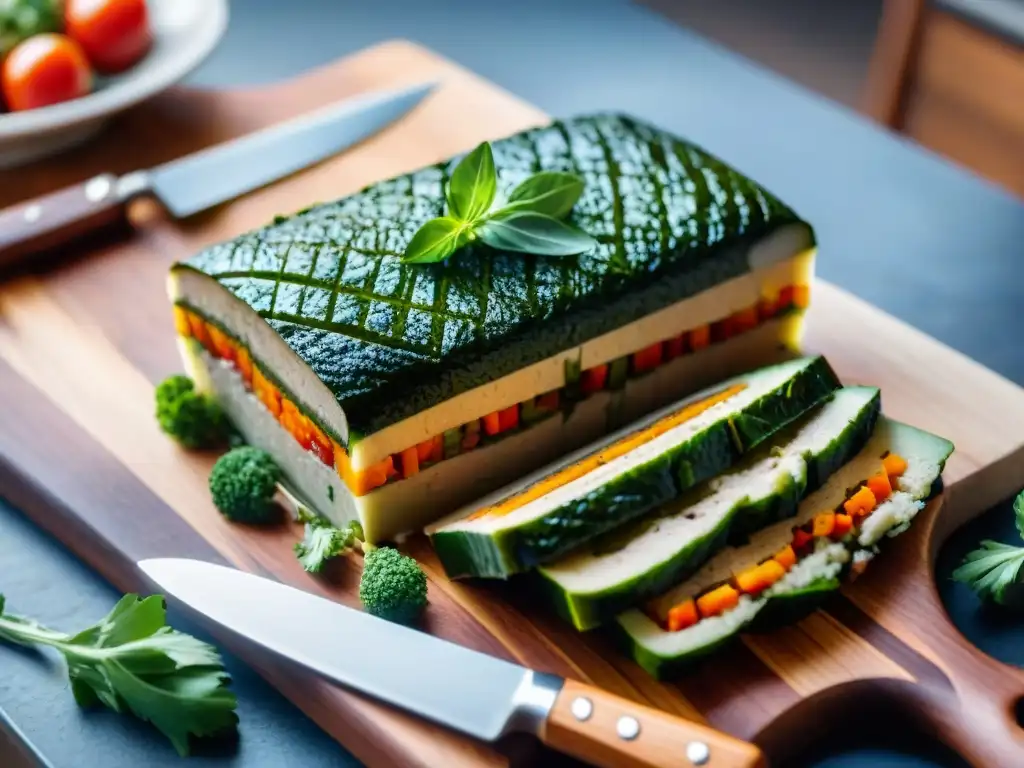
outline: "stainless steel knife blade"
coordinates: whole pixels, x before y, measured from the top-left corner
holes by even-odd
[[[482,740],[492,741],[511,731],[535,732],[548,714],[563,681],[390,622],[291,587],[225,567],[192,560],[154,559],[138,563],[143,572],[167,593],[222,626],[333,681]]]
[[[148,187],[175,217],[184,217],[240,195],[295,172],[333,155],[378,132],[411,110],[434,89],[435,83],[425,83],[406,88],[372,93],[329,106],[291,120],[159,166],[148,172]],[[125,177],[121,182],[128,186],[130,177]]]
[[[16,264],[27,257],[62,246],[71,241],[124,220],[128,202],[142,195],[155,195],[173,216],[182,218],[265,185],[348,148],[391,124],[417,106],[437,85],[429,82],[403,88],[371,93],[344,101],[148,170],[138,170],[119,177],[106,173],[79,183],[0,211],[0,269]]]
[[[765,756],[755,747],[711,728],[631,701],[584,683],[534,671],[503,661],[287,586],[229,568],[191,560],[155,559],[139,562],[140,569],[164,591],[216,623],[335,682],[481,740],[492,741],[513,731],[533,734],[550,747],[605,768],[628,765],[649,768],[679,768],[698,765],[707,768],[766,768]]]

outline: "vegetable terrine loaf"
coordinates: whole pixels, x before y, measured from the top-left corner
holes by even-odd
[[[569,221],[597,240],[598,246],[575,257],[537,257],[470,244],[440,264],[404,264],[400,256],[421,224],[445,212],[445,186],[452,160],[380,182],[342,200],[314,207],[209,249],[172,268],[169,286],[184,358],[199,388],[214,392],[248,442],[271,451],[298,492],[335,523],[359,518],[371,543],[416,528],[609,431],[708,384],[783,358],[797,346],[812,273],[814,242],[811,227],[765,189],[692,144],[628,117],[602,114],[560,121],[492,143],[500,195],[537,170],[572,171],[586,184]]]

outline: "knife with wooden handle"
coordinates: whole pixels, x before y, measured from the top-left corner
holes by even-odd
[[[161,590],[215,623],[330,680],[489,743],[512,733],[531,733],[553,749],[605,768],[757,768],[768,764],[759,748],[700,724],[624,699],[592,686],[535,671],[469,649],[264,578],[204,562],[181,559],[156,559],[139,562],[140,568]]]
[[[184,218],[286,176],[333,155],[382,130],[418,105],[437,85],[431,82],[405,88],[364,94],[148,170],[136,171],[120,177],[105,173],[68,188],[0,210],[0,268],[9,266],[124,220],[128,204],[138,196],[154,196],[175,218]]]

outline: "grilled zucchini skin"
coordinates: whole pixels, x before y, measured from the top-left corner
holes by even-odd
[[[205,251],[173,268],[195,270],[217,281],[261,316],[329,388],[347,416],[353,439],[371,434],[465,391],[543,359],[748,271],[748,246],[787,224],[804,228],[808,248],[815,241],[810,227],[773,195],[700,148],[628,116],[601,114],[560,121],[492,143],[502,193],[538,170],[572,170],[585,178],[586,187],[570,218],[601,243],[595,250],[574,257],[552,258],[468,248],[441,264],[405,266],[399,258],[420,224],[444,213],[444,189],[455,159],[371,185],[350,197],[313,207]]]

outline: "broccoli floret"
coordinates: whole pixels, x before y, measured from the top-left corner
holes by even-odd
[[[409,625],[419,617],[427,602],[427,579],[416,560],[388,547],[374,548],[366,554],[360,583],[359,596],[363,605],[370,614],[389,620]]]
[[[319,573],[329,559],[342,555],[363,544],[363,530],[358,522],[353,521],[340,528],[334,527],[324,519],[311,514],[301,507],[297,518],[305,524],[304,539],[294,545],[294,550],[304,569],[311,573]]]
[[[209,477],[209,486],[215,506],[229,519],[236,522],[253,523],[265,523],[276,522],[279,518],[279,509],[275,503],[274,498],[282,473],[271,456],[265,451],[249,446],[243,446],[232,449],[220,457],[215,464]]]
[[[183,375],[172,375],[159,384],[155,390],[156,417],[163,431],[170,435],[187,448],[195,449],[215,447],[226,443],[229,432],[228,422],[216,401],[206,395],[196,392],[192,380]]]

